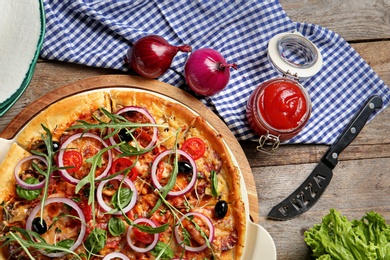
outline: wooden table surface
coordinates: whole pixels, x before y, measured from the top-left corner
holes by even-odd
[[[266,216],[270,209],[293,191],[306,178],[328,147],[323,145],[292,145],[279,147],[275,155],[266,155],[255,151],[256,143],[241,142],[241,146],[246,154],[254,175],[259,199],[259,222],[271,235],[275,242],[279,259],[310,259],[310,252],[303,240],[303,232],[315,223],[320,222],[322,217],[328,213],[330,208],[335,208],[351,219],[362,217],[366,212],[374,210],[381,214],[390,222],[390,112],[388,108],[369,123],[347,149],[342,152],[331,183],[318,203],[309,211],[297,218],[287,221],[279,221],[269,220]],[[384,81],[388,85],[390,85],[390,1],[386,0],[329,0],[325,1],[315,0],[280,0],[281,4],[289,16],[294,21],[313,23],[327,28],[337,33],[350,43]],[[113,70],[94,68],[59,62],[39,60],[32,81],[23,95],[16,103],[0,120],[0,133],[12,119],[27,105],[43,95],[61,86],[93,76],[121,73]]]

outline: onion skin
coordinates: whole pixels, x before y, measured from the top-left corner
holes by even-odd
[[[60,167],[64,167],[64,164],[63,157],[67,147],[72,141],[82,138],[92,138],[97,140],[101,142],[104,147],[108,147],[108,146],[103,139],[96,135],[91,133],[76,133],[68,138],[61,146],[61,148],[58,157],[58,166]],[[60,170],[59,170],[61,177],[66,181],[74,185],[77,185],[80,181],[81,180],[75,178],[68,173],[66,169],[62,169]],[[109,150],[107,151],[108,157],[108,162],[105,170],[100,175],[95,178],[98,179],[106,177],[109,172],[110,169],[112,164],[112,152],[113,151]]]
[[[205,96],[210,96],[215,94],[219,92],[224,89],[227,85],[229,81],[230,77],[230,67],[237,69],[237,65],[233,63],[234,64],[228,64],[223,56],[217,51],[213,49],[209,48],[203,48],[197,50],[191,54],[187,61],[184,69],[185,77],[187,83],[190,88],[196,93]]]
[[[127,52],[127,61],[132,69],[138,74],[144,77],[149,78],[157,78],[164,74],[170,67],[173,59],[179,51],[186,52],[191,52],[192,48],[188,45],[178,46],[173,46],[168,43],[165,39],[160,36],[156,35],[149,35],[139,39],[134,44]]]
[[[77,239],[73,245],[68,249],[72,251],[73,251],[80,245],[81,245],[83,240],[86,233],[85,217],[83,212],[81,208],[72,200],[68,198],[62,197],[51,197],[46,200],[45,205],[46,206],[52,203],[61,203],[66,204],[76,211],[81,221],[80,220],[81,224],[79,235]],[[26,229],[28,230],[32,230],[32,224],[33,220],[41,208],[41,203],[40,201],[33,209],[30,213],[30,214],[26,222]],[[40,250],[41,253],[49,257],[53,258],[58,257],[62,257],[67,254],[66,252],[50,253],[45,252],[44,250]]]
[[[151,115],[147,109],[141,107],[135,106],[128,106],[123,108],[116,112],[117,115],[119,115],[126,112],[133,111],[143,114],[144,116],[148,118],[151,124],[156,124],[156,122],[152,115]],[[158,136],[158,131],[157,127],[153,127],[153,134],[151,142],[145,147],[144,148],[146,153],[148,149],[152,147],[156,144]],[[116,145],[117,143],[112,135],[109,139],[111,145]],[[119,147],[115,147],[115,151],[116,150],[120,153],[122,153]],[[109,128],[109,132],[111,133],[111,131]]]
[[[154,248],[157,244],[159,240],[160,235],[157,233],[153,234],[153,238],[154,238],[152,243],[146,247],[145,248],[141,248],[136,246],[132,243],[131,236],[130,237],[133,227],[134,226],[129,226],[126,236],[127,241],[129,246],[135,251],[140,253],[144,253],[148,252]],[[137,219],[133,222],[136,224],[145,223],[150,225],[151,227],[155,228],[158,226],[152,220],[145,218],[142,217]]]
[[[125,255],[119,252],[113,252],[109,254],[104,257],[103,260],[109,260],[119,258],[125,260],[129,260],[129,258]]]
[[[180,222],[181,222],[186,218],[187,218],[191,216],[196,216],[203,219],[208,227],[210,232],[209,237],[208,239],[211,244],[214,239],[215,233],[215,229],[213,225],[213,224],[209,218],[201,213],[197,212],[189,212],[184,215],[180,218]],[[204,250],[208,247],[207,243],[204,244],[200,246],[196,247],[189,246],[183,243],[183,241],[180,237],[179,232],[180,225],[176,225],[174,229],[174,235],[179,245],[186,250],[192,252],[199,252]]]
[[[105,203],[103,199],[103,189],[106,183],[110,181],[111,180],[116,180],[120,181],[124,180],[124,183],[133,191],[133,195],[130,202],[127,206],[122,209],[123,213],[127,213],[128,212],[134,207],[137,202],[138,193],[136,188],[134,184],[131,180],[126,177],[126,179],[123,175],[119,175],[115,177],[114,178],[105,180],[99,183],[96,193],[97,193],[97,199],[99,204],[101,208],[107,212],[112,210],[112,208]],[[113,215],[122,215],[122,214],[121,210],[117,212],[113,213]]]
[[[15,167],[14,174],[15,179],[19,186],[20,186],[25,189],[34,190],[43,188],[45,184],[46,180],[46,179],[36,184],[29,184],[22,180],[19,176],[19,170],[22,164],[25,162],[32,160],[38,160],[42,161],[47,167],[48,164],[45,158],[44,158],[40,156],[33,155],[25,158],[24,158],[18,162],[17,166]]]
[[[176,152],[180,155],[184,157],[188,160],[192,167],[192,177],[190,183],[183,190],[175,191],[170,191],[169,190],[168,195],[173,197],[180,196],[184,195],[185,194],[193,189],[195,185],[197,177],[197,169],[195,161],[193,160],[191,156],[182,150],[178,149]],[[157,155],[152,164],[151,169],[151,179],[154,186],[159,190],[160,190],[164,187],[160,184],[157,178],[157,170],[159,162],[166,156],[170,155],[174,155],[176,153],[172,150],[166,150]]]

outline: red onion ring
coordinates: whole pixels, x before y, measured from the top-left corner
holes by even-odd
[[[31,190],[35,190],[43,188],[45,184],[46,179],[36,184],[29,184],[20,179],[19,174],[19,170],[22,164],[27,161],[36,159],[41,161],[47,166],[48,164],[45,158],[40,156],[33,155],[24,158],[19,161],[15,168],[14,172],[14,176],[18,185],[25,189]]]
[[[61,146],[60,151],[58,157],[58,166],[60,167],[64,167],[64,163],[63,158],[65,152],[68,145],[73,141],[80,138],[86,138],[84,137],[96,139],[102,143],[104,147],[108,147],[108,146],[103,139],[96,135],[91,133],[78,133],[69,137]],[[59,170],[62,177],[68,182],[74,185],[77,185],[80,181],[81,180],[75,178],[70,175],[66,169],[62,169],[60,170]],[[111,150],[107,150],[108,156],[108,163],[106,169],[95,179],[99,179],[104,177],[107,176],[112,164],[112,154]]]
[[[119,252],[113,252],[108,254],[102,259],[105,260],[109,260],[113,259],[118,258],[125,260],[130,260],[127,256]]]
[[[143,253],[147,252],[151,250],[157,245],[159,238],[159,234],[153,234],[154,238],[152,243],[148,246],[144,248],[142,248],[135,246],[132,242],[130,235],[133,228],[133,226],[130,226],[128,229],[127,236],[126,234],[127,241],[129,245],[134,251],[138,252]],[[146,223],[150,225],[151,227],[156,228],[157,226],[152,220],[145,218],[139,218],[134,221],[135,224],[144,223]]]
[[[135,106],[127,106],[117,111],[116,114],[119,115],[126,112],[133,111],[138,112],[142,114],[149,119],[149,120],[152,124],[156,124],[156,122],[152,115],[144,108]],[[153,133],[151,142],[145,147],[144,148],[144,149],[148,149],[154,146],[157,141],[158,133],[158,129],[154,125],[153,129]],[[116,145],[117,143],[114,139],[112,135],[110,138],[109,136],[109,140],[111,144],[112,145]],[[115,149],[119,152],[121,152],[119,147],[115,147]],[[109,131],[110,132],[111,132],[110,128]]]
[[[189,216],[196,216],[201,218],[205,221],[209,228],[210,234],[208,239],[211,244],[213,242],[215,230],[213,224],[210,219],[206,216],[200,213],[196,212],[190,212],[182,216],[180,219],[181,223],[182,222],[184,218],[188,217]],[[201,246],[197,247],[193,247],[185,245],[179,235],[179,229],[180,225],[176,225],[174,232],[176,240],[177,240],[178,244],[186,250],[192,252],[199,252],[207,248],[207,243]]]
[[[81,221],[81,227],[80,232],[78,238],[74,244],[69,248],[70,251],[74,251],[82,242],[86,231],[85,221],[85,217],[81,209],[75,202],[70,199],[62,197],[51,197],[53,198],[48,198],[45,203],[45,206],[52,203],[63,203],[68,205],[72,208],[75,209]],[[40,201],[33,209],[30,213],[28,218],[26,222],[26,229],[28,230],[32,230],[32,223],[37,214],[40,210],[41,206],[41,202]],[[47,253],[43,250],[40,250],[41,253],[47,256],[52,258],[57,257],[61,257],[68,253],[64,252],[52,253]]]
[[[119,175],[109,180],[106,180],[99,183],[97,190],[97,199],[100,206],[107,212],[111,211],[113,209],[110,207],[104,202],[103,197],[103,189],[106,183],[111,180],[117,180],[121,181],[124,178],[124,182],[128,185],[133,192],[133,194],[130,202],[124,209],[123,207],[123,212],[126,213],[130,211],[135,205],[137,201],[138,193],[138,192],[134,184],[130,179],[126,178],[122,175]],[[116,215],[120,215],[123,213],[119,211],[112,214]]]
[[[183,190],[177,191],[169,191],[168,194],[170,196],[179,196],[184,194],[191,190],[194,186],[196,182],[197,172],[196,164],[195,162],[190,155],[182,150],[178,149],[177,148],[177,153],[185,157],[190,163],[193,169],[192,179],[191,180],[189,184]],[[167,155],[175,152],[172,150],[166,150],[157,155],[152,164],[151,171],[151,175],[152,181],[154,185],[157,189],[161,189],[162,187],[157,178],[157,170],[159,162]]]

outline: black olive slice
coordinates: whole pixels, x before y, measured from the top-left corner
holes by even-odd
[[[122,129],[118,132],[118,135],[121,141],[129,142],[133,140],[132,136],[126,132],[128,132],[128,130],[124,128]]]
[[[53,152],[54,152],[58,151],[60,147],[60,143],[57,141],[53,141]]]
[[[193,172],[193,168],[191,164],[189,162],[185,161],[179,161],[178,164],[178,169],[179,173],[184,173],[189,174]]]
[[[35,217],[32,223],[32,230],[41,235],[42,234],[44,234],[47,230],[47,225],[45,221],[46,220],[42,220],[42,224],[41,222],[41,218],[39,217]]]
[[[215,216],[220,219],[225,217],[227,213],[228,209],[228,204],[227,202],[223,200],[219,200],[216,204],[214,209],[215,213]]]

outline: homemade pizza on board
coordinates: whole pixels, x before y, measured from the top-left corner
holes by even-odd
[[[107,259],[211,259],[239,259],[243,252],[247,218],[241,194],[240,180],[241,176],[221,135],[211,127],[205,119],[184,105],[154,93],[137,89],[115,88],[99,90],[65,98],[48,107],[32,119],[19,133],[1,166],[0,200],[1,204],[3,258],[47,259],[51,258],[74,259],[99,259],[108,255]]]

